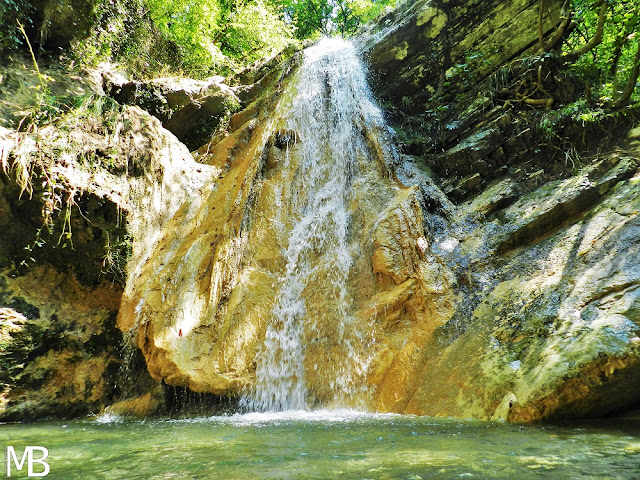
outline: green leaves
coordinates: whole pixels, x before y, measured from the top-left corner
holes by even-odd
[[[24,43],[24,38],[17,25],[17,21],[25,24],[28,28],[32,26],[32,21],[30,17],[34,9],[30,2],[26,0],[0,0],[0,53],[6,50],[12,50],[21,47]]]
[[[632,76],[635,63],[636,42],[640,25],[640,2],[617,0],[607,0],[605,3],[607,11],[601,42],[594,48],[576,58],[573,67],[593,87],[594,101],[604,104],[613,102],[624,96],[628,82],[634,83]],[[591,0],[573,0],[572,4],[575,26],[565,45],[565,52],[577,51],[592,40],[597,35],[598,11],[602,2]],[[630,100],[640,100],[637,96]]]
[[[373,18],[389,5],[394,4],[396,0],[211,0],[205,3],[195,0],[144,0],[148,6],[151,18],[161,31],[178,46],[183,62],[183,67],[188,74],[227,73],[229,69],[239,68],[260,59],[267,58],[283,49],[295,39],[306,39],[335,34],[346,36],[352,35],[361,24]]]
[[[225,54],[250,62],[268,57],[280,51],[290,43],[295,29],[291,23],[286,23],[279,14],[274,6],[268,4],[261,0],[257,0],[241,6],[231,19],[221,38],[221,47]]]
[[[72,44],[73,58],[83,64],[96,65],[105,61],[119,63],[135,77],[149,77],[166,74],[183,74],[200,78],[216,74],[226,75],[253,62],[270,57],[294,41],[332,35],[351,36],[363,24],[374,18],[398,0],[115,0],[96,0],[95,19],[90,37]],[[26,25],[29,36],[37,27],[32,23],[37,16],[29,0],[0,0],[0,51],[24,47],[24,38],[16,28],[16,18]]]
[[[286,19],[291,21],[296,27],[295,36],[300,39],[314,38],[336,34],[346,37],[354,34],[359,26],[375,18],[386,8],[396,4],[396,0],[274,0],[274,4],[279,6]]]
[[[190,73],[207,67],[214,68],[224,60],[220,50],[214,45],[214,39],[218,31],[221,18],[221,11],[217,2],[202,2],[195,0],[146,0],[151,18],[157,27],[173,42],[178,46],[183,62],[184,68]]]
[[[290,22],[286,22],[277,4],[271,4],[261,0],[244,1],[240,0],[214,0],[206,2],[195,0],[146,0],[151,17],[160,30],[179,47],[184,69],[190,74],[201,72],[205,75],[213,72],[217,73],[229,68],[243,66],[256,60],[267,57],[284,48],[292,40],[295,28]]]

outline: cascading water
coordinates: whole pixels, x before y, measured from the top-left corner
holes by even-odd
[[[289,206],[296,221],[290,233],[285,255],[286,266],[264,342],[257,359],[255,384],[243,399],[244,406],[252,410],[275,411],[306,408],[315,402],[314,386],[307,377],[322,378],[333,393],[333,404],[339,405],[365,387],[363,381],[368,359],[366,344],[372,341],[370,328],[353,318],[353,298],[347,285],[352,266],[359,253],[363,239],[352,220],[352,211],[356,196],[362,194],[366,170],[376,168],[368,153],[369,147],[363,128],[384,128],[382,114],[372,101],[362,63],[353,45],[341,39],[324,39],[315,46],[307,49],[296,86],[297,90],[285,128],[295,132],[297,167],[285,164],[283,168],[297,168]],[[306,353],[313,348],[316,363],[312,364]],[[319,356],[330,357],[318,367]],[[293,162],[293,154],[287,156],[287,162]]]
[[[421,287],[426,268],[422,268],[424,235],[418,188],[402,186],[391,173],[390,163],[396,164],[388,130],[368,88],[365,71],[355,46],[342,40],[328,39],[305,51],[303,61],[293,76],[272,81],[268,94],[234,118],[232,132],[212,148],[211,165],[218,169],[215,184],[193,196],[193,201],[178,212],[128,282],[119,319],[120,329],[132,329],[151,376],[170,385],[221,395],[242,395],[242,405],[249,411],[273,411],[322,407],[388,408],[380,396],[393,400],[407,353],[395,359],[405,346],[412,353],[411,339],[425,331],[433,303],[426,304]]]

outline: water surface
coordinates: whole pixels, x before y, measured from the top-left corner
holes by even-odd
[[[25,445],[42,445],[49,449],[50,479],[346,479],[455,479],[459,478],[498,479],[640,479],[640,422],[625,420],[608,420],[606,424],[591,424],[556,426],[522,426],[500,423],[392,415],[379,415],[345,411],[301,412],[264,413],[184,419],[128,420],[106,416],[95,419],[16,425],[0,425],[0,444],[5,454],[7,445],[13,445],[20,454]],[[14,478],[25,478],[27,474],[17,474]]]

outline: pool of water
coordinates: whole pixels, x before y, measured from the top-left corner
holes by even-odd
[[[320,411],[252,414],[179,419],[129,420],[108,416],[82,420],[0,425],[0,446],[3,452],[0,478],[4,478],[7,446],[14,446],[19,456],[27,445],[45,446],[49,452],[50,479],[333,479],[451,479],[466,478],[489,479],[640,479],[640,421],[609,420],[605,423],[556,426],[520,426],[512,424],[392,415],[367,414],[350,411]],[[12,474],[12,478],[26,478],[26,469]],[[43,471],[38,464],[34,471]]]

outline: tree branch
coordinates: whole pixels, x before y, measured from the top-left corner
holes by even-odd
[[[639,21],[640,21],[640,15],[636,14],[626,23],[624,31],[616,39],[614,43],[614,51],[613,49],[611,64],[609,68],[609,75],[614,77],[617,71],[619,63],[622,56],[622,53],[627,41],[629,40],[629,36],[635,31]]]
[[[545,44],[544,40],[543,23],[543,18],[544,0],[540,0],[538,15],[538,42],[539,52],[544,52]]]
[[[544,42],[543,19],[543,1],[541,1],[538,19],[539,53],[543,53],[548,52],[555,48],[559,42],[563,39],[572,19],[572,13],[569,9],[569,0],[565,0],[561,9],[561,22],[557,27],[552,37],[548,42]]]
[[[605,22],[606,24],[608,6],[606,2],[602,2],[598,15],[598,20],[595,34],[591,40],[582,46],[565,55],[562,60],[571,63],[584,54],[592,50],[600,44],[603,40],[604,28]]]
[[[628,105],[632,94],[634,90],[640,74],[640,39],[637,42],[637,48],[634,61],[633,67],[630,74],[627,84],[621,96],[614,105],[613,109],[619,109],[624,107]]]

